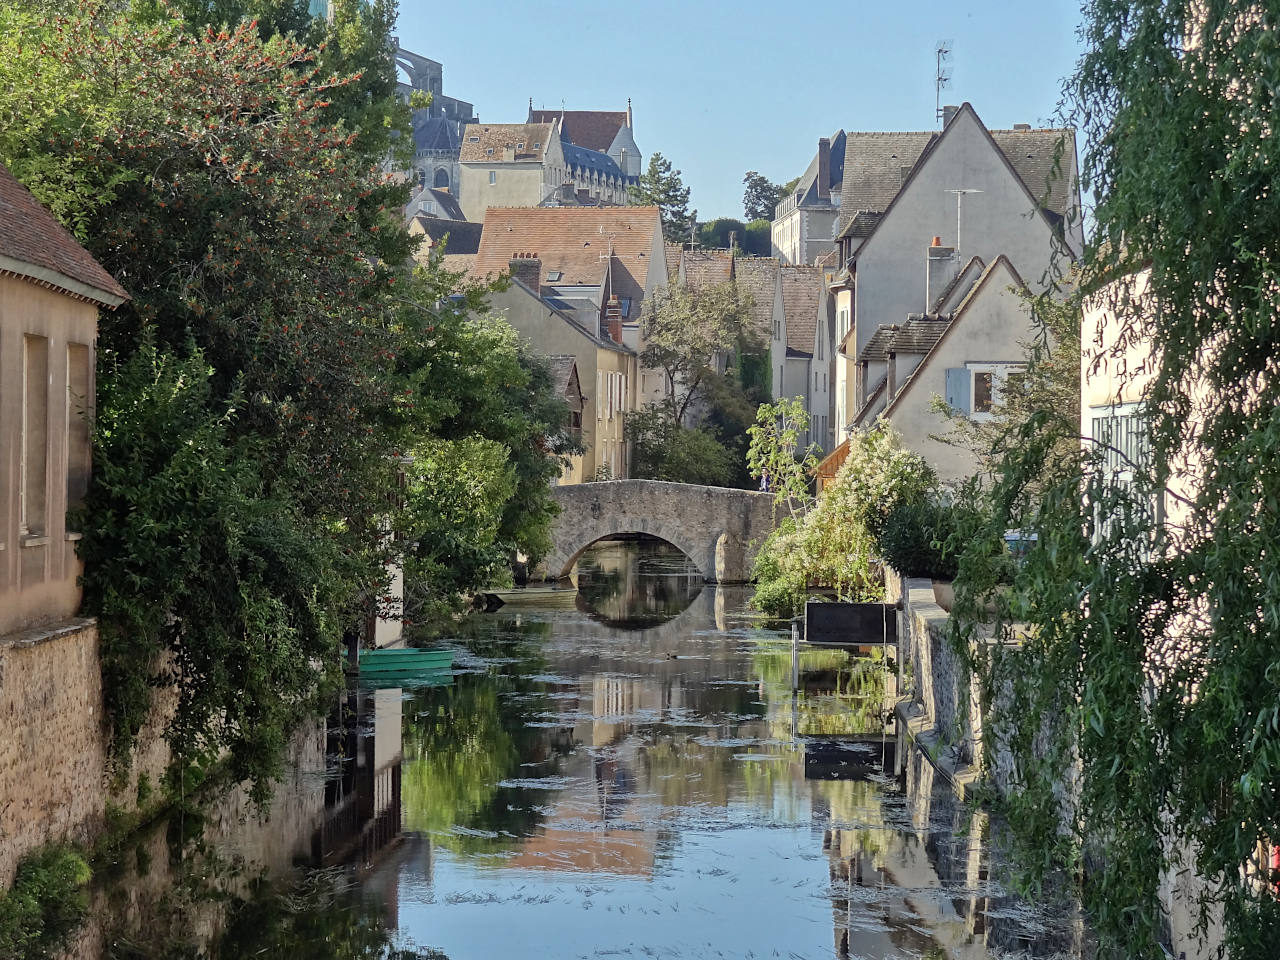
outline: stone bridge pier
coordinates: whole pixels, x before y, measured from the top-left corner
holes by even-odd
[[[748,583],[757,548],[773,529],[772,495],[753,491],[646,480],[623,480],[556,487],[553,493],[561,511],[553,526],[551,550],[544,562],[548,579],[566,578],[581,555],[593,542],[623,534],[639,533],[662,539],[688,555],[708,583]]]

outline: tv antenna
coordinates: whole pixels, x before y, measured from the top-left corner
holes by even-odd
[[[943,118],[943,112],[941,92],[950,86],[952,77],[952,52],[953,42],[949,40],[938,40],[935,49],[935,59],[936,63],[935,78],[935,113],[937,122],[941,122]]]

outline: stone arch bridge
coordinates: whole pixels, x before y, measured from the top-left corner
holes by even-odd
[[[647,480],[622,480],[555,487],[554,496],[561,510],[552,530],[552,548],[545,561],[546,575],[553,580],[568,576],[581,554],[594,542],[623,534],[638,533],[660,538],[686,553],[709,583],[741,583],[749,581],[756,550],[773,529],[772,494],[744,490]]]

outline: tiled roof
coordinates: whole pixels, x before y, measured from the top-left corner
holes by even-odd
[[[427,111],[414,111],[412,122],[415,150],[422,151],[455,152],[459,149],[460,143],[455,122],[444,117],[430,117]]]
[[[0,163],[0,272],[7,272],[113,308],[129,296],[116,281],[94,258],[10,172]]]
[[[657,207],[543,207],[534,208],[488,208],[474,272],[479,277],[506,273],[511,259],[517,253],[534,253],[542,262],[544,281],[562,285],[598,285],[604,281],[611,238],[614,254],[613,267],[621,296],[640,296],[645,288],[655,243],[661,244],[661,224]],[[618,275],[620,267],[639,290],[629,289]],[[555,271],[562,275],[553,282],[545,278]],[[655,269],[665,269],[661,263]]]
[[[571,355],[553,355],[548,358],[548,364],[556,391],[558,396],[565,396],[568,392],[570,381],[576,370],[576,358]]]
[[[901,325],[880,325],[857,357],[858,362],[886,361],[889,354],[927,354],[946,331],[951,318],[929,317],[925,318],[911,317]]]
[[[668,281],[673,284],[677,279],[681,259],[682,249],[682,245],[677,243],[664,242]]]
[[[460,162],[503,162],[505,148],[510,147],[515,150],[515,160],[523,162],[542,162],[547,145],[554,134],[552,123],[529,123],[525,124],[503,124],[491,125],[469,124],[464,127],[460,156]]]
[[[816,267],[784,265],[780,269],[788,351],[811,356],[814,349],[818,309],[822,294],[822,274]]]
[[[899,191],[908,173],[936,136],[936,132],[918,131],[914,132],[851,132],[846,134],[844,156],[844,176],[841,190],[839,232],[843,232],[858,212],[882,213]]]
[[[612,158],[602,152],[565,143],[562,147],[566,162],[571,168],[593,172],[605,177],[609,177],[620,180],[626,179],[625,175]]]
[[[418,203],[429,202],[436,204],[443,213],[444,219],[455,220],[462,220],[466,219],[456,198],[447,190],[439,188],[425,187],[417,192],[406,207],[406,211],[413,215],[419,210]]]
[[[450,273],[458,273],[463,274],[472,273],[476,259],[476,254],[458,254],[446,252],[443,258],[443,268]]]
[[[605,152],[610,148],[620,128],[626,125],[627,111],[568,111],[540,109],[529,111],[529,123],[551,123],[563,116],[563,137],[575,145],[597,151]]]
[[[882,219],[883,214],[879,212],[859,211],[851,218],[848,225],[840,232],[854,238],[865,238],[869,236]]]
[[[1029,130],[990,130],[991,135],[1029,190],[1043,208],[1062,217],[1075,206],[1075,142],[1074,131],[1067,129],[1033,129]],[[1063,154],[1059,161],[1055,162],[1055,156],[1061,142]]]
[[[735,263],[735,282],[739,290],[749,294],[753,301],[751,310],[752,324],[757,334],[767,343],[772,335],[773,314],[779,270],[778,259],[761,257],[757,258],[738,258]]]
[[[853,421],[854,425],[861,425],[866,419],[871,410],[886,388],[887,382],[887,370],[879,378],[869,393],[866,401],[856,414]]]
[[[462,221],[419,216],[415,218],[415,224],[430,239],[432,247],[447,237],[446,251],[451,254],[477,254],[484,224]]]
[[[683,255],[684,281],[687,288],[692,291],[697,292],[712,286],[728,282],[732,277],[734,263],[732,254],[729,250],[721,251],[706,250],[702,251],[685,251]]]

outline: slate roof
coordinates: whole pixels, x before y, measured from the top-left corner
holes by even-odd
[[[542,162],[546,148],[553,135],[553,125],[549,123],[529,123],[525,124],[497,124],[493,125],[469,124],[464,129],[460,152],[460,162],[502,163],[505,147],[518,148],[522,143],[524,148],[516,150],[515,159],[522,162]]]
[[[841,191],[841,210],[838,233],[842,233],[859,212],[882,213],[900,190],[907,174],[938,134],[930,131],[910,132],[851,132],[846,134],[843,164],[843,179]]]
[[[576,358],[571,355],[554,355],[547,358],[552,378],[557,394],[567,398],[571,381],[576,379]]]
[[[735,282],[740,290],[750,295],[753,301],[751,310],[752,324],[758,335],[767,343],[772,336],[773,313],[780,264],[776,258],[738,258],[735,262]]]
[[[731,251],[704,251],[684,251],[683,256],[684,279],[685,285],[689,290],[696,292],[718,284],[724,283],[732,279],[734,261]]]
[[[946,331],[950,323],[950,318],[935,317],[921,318],[912,317],[901,325],[881,325],[874,333],[857,357],[858,362],[886,361],[889,354],[927,354]]]
[[[990,134],[1032,194],[1043,208],[1059,217],[1064,217],[1075,204],[1075,142],[1074,131],[1069,129],[1033,129],[1029,130],[991,130]],[[1055,162],[1055,155],[1061,142],[1063,152],[1060,160]]]
[[[443,117],[430,117],[427,111],[414,111],[412,121],[414,142],[417,151],[457,152],[461,146],[455,122]]]
[[[657,207],[536,207],[532,208],[491,208],[487,211],[474,272],[479,278],[508,272],[510,258],[517,253],[533,253],[542,260],[545,281],[561,285],[599,285],[604,280],[611,237],[613,243],[615,276],[620,265],[633,279],[641,290],[645,289],[655,241],[661,243],[661,223]],[[547,281],[546,276],[556,270],[563,274],[557,281]],[[666,268],[664,262],[655,269]]]
[[[846,132],[842,129],[837,131],[828,138],[830,143],[828,191],[838,193],[842,192],[844,166],[847,137]],[[816,149],[814,156],[797,184],[795,191],[801,194],[801,204],[806,206],[820,203],[818,196],[818,176],[819,158]]]
[[[811,357],[814,350],[818,309],[823,285],[821,271],[812,266],[785,265],[780,268],[784,313],[786,322],[788,355],[795,353]]]
[[[598,173],[602,176],[623,180],[627,179],[623,171],[619,168],[614,160],[605,153],[571,144],[562,144],[562,148],[566,162],[571,168],[590,171]]]
[[[484,224],[458,220],[419,216],[415,220],[416,224],[431,241],[433,247],[447,237],[446,249],[449,254],[477,254]]]
[[[530,109],[529,114],[529,123],[551,123],[563,117],[562,138],[577,146],[601,152],[607,152],[618,132],[626,124],[627,116],[626,111],[568,111],[541,109],[536,110]]]
[[[10,172],[4,165],[0,163],[0,259],[0,271],[52,287],[75,297],[113,308],[130,297],[118,283],[94,258]]]

